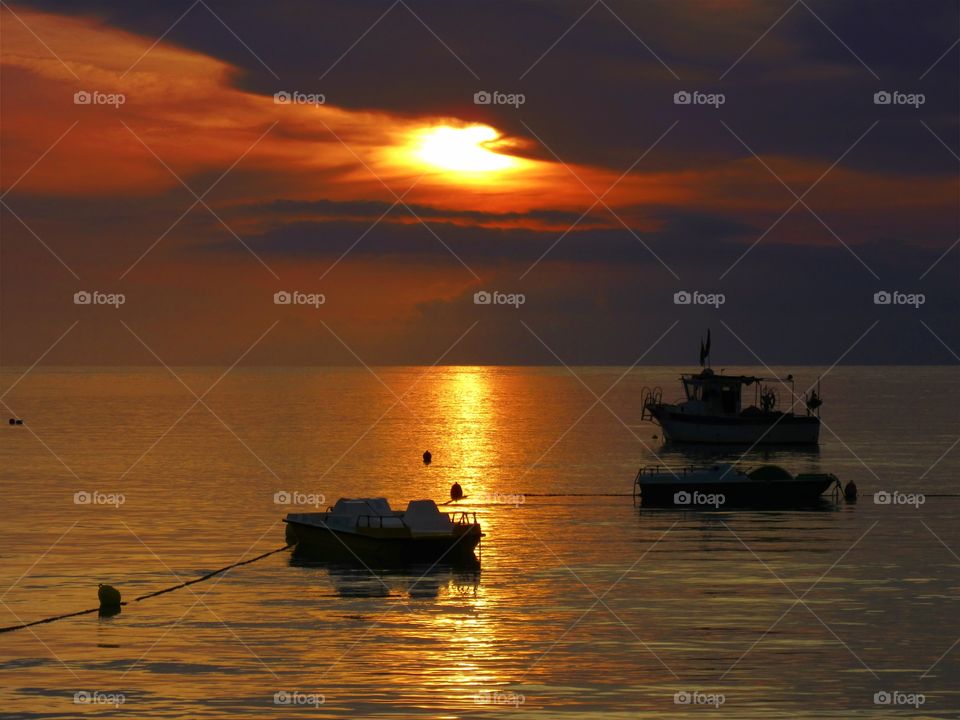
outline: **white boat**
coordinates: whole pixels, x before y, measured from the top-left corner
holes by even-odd
[[[682,374],[680,379],[685,398],[671,403],[663,402],[661,388],[644,388],[642,396],[642,419],[649,419],[660,425],[665,440],[680,443],[779,445],[818,444],[820,428],[819,407],[823,404],[818,390],[803,398],[807,413],[800,415],[793,413],[794,384],[792,374],[784,378],[717,374],[709,367],[705,367],[698,373]],[[709,332],[706,345],[701,344],[701,365],[708,358],[710,345]],[[780,410],[781,391],[790,395],[788,409]],[[748,404],[752,388],[753,402]]]
[[[475,513],[461,512],[450,514],[441,512],[433,500],[412,500],[404,511],[393,510],[385,498],[341,499],[325,512],[291,513],[285,518],[287,543],[295,546],[296,552],[324,559],[385,563],[445,562],[450,563],[466,560],[476,560],[474,550],[483,535]]]

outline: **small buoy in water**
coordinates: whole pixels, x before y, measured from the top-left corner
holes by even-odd
[[[857,499],[858,491],[857,487],[854,481],[850,480],[844,488],[844,496],[847,501],[852,501]]]
[[[462,499],[464,495],[462,488],[459,483],[455,482],[451,487],[450,492],[451,499],[454,501],[458,501]]]
[[[99,584],[98,589],[98,596],[100,603],[100,608],[101,612],[110,612],[119,611],[121,604],[121,594],[117,589],[109,585]]]
[[[423,454],[423,463],[426,464],[430,464],[432,460],[432,455],[429,450],[426,450]]]
[[[9,424],[12,425],[13,425],[17,422],[16,421],[14,418],[10,418],[9,420]]]

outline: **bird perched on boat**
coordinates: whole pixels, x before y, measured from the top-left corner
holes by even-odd
[[[451,487],[450,492],[451,500],[456,501],[461,500],[464,496],[463,490],[459,483],[455,482]]]

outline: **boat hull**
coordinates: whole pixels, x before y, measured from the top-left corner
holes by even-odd
[[[816,416],[772,415],[722,417],[681,413],[661,406],[650,410],[652,415],[662,429],[664,437],[669,442],[686,443],[764,445],[816,445],[819,439],[820,421]]]
[[[404,529],[371,529],[370,533],[341,531],[306,523],[286,520],[286,542],[295,546],[294,552],[299,556],[320,560],[342,561],[391,566],[415,563],[447,563],[476,562],[474,551],[482,536],[479,525],[455,525],[452,535],[441,535],[412,536]]]
[[[647,484],[641,482],[639,486],[641,503],[645,506],[668,507],[679,509],[704,510],[723,509],[733,507],[796,507],[821,505],[823,493],[838,482],[834,475],[802,475],[790,481],[760,481],[748,480],[693,483],[681,480],[674,483],[662,482]]]

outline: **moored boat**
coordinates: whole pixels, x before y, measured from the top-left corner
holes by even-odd
[[[461,512],[449,514],[441,512],[433,500],[412,500],[404,511],[393,510],[385,498],[342,498],[325,512],[291,513],[285,518],[287,543],[295,545],[295,553],[325,560],[343,560],[390,565],[407,563],[476,561],[474,551],[483,535],[475,513]]]
[[[684,399],[672,403],[663,401],[661,388],[644,389],[641,400],[642,410],[641,419],[649,419],[660,425],[665,440],[680,443],[765,445],[817,445],[819,437],[820,425],[819,409],[823,402],[817,389],[802,397],[807,413],[797,415],[792,410],[796,396],[792,374],[784,378],[717,374],[708,365],[699,372],[682,374],[680,379],[684,393]],[[701,365],[705,364],[710,352],[710,337],[708,332],[706,344],[701,343]],[[781,409],[780,392],[790,393],[787,409]],[[753,389],[753,402],[749,404],[749,388]]]
[[[639,494],[643,505],[696,509],[717,509],[731,507],[800,507],[818,504],[824,492],[832,487],[841,487],[838,478],[830,473],[804,473],[793,475],[779,466],[765,465],[747,471],[726,462],[709,466],[678,468],[673,469],[660,466],[649,466],[641,468],[634,481],[634,498]]]

